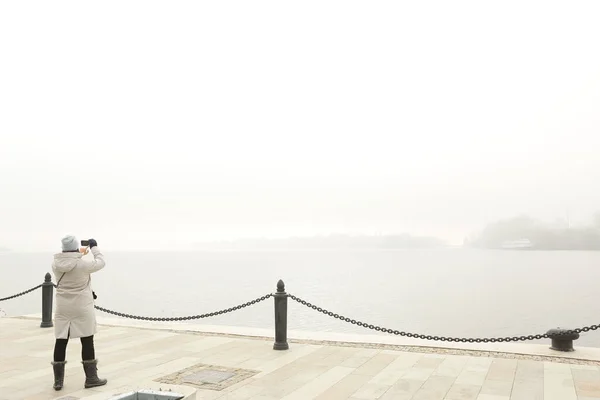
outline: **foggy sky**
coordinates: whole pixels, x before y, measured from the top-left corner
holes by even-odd
[[[0,245],[17,250],[57,250],[64,233],[96,238],[102,247],[112,249],[177,249],[199,240],[338,233],[395,233],[432,234],[455,243],[492,220],[526,213],[549,221],[569,215],[573,223],[585,223],[600,206],[600,14],[599,1],[565,2],[560,6],[539,2],[452,2],[420,3],[332,1],[278,2],[107,2],[1,2],[0,12]]]

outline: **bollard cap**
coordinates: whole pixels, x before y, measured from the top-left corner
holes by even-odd
[[[579,339],[580,335],[579,333],[573,332],[568,329],[556,328],[547,331],[547,335],[552,339],[556,337],[559,337],[560,339],[569,340],[575,340]]]
[[[277,284],[277,292],[285,292],[285,286],[284,282],[280,279]]]
[[[52,278],[50,273],[46,273],[45,276],[45,281],[46,283],[51,282],[51,280]]]

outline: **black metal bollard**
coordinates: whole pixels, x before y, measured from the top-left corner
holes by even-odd
[[[577,340],[580,336],[579,333],[573,332],[566,329],[556,328],[558,329],[550,329],[547,333],[551,339],[551,349],[557,351],[570,352],[574,351],[573,344],[573,340]]]
[[[53,299],[53,293],[54,285],[51,280],[51,273],[46,273],[44,282],[42,285],[42,321],[40,327],[45,328],[53,327],[52,315]]]
[[[275,322],[275,342],[273,348],[275,350],[288,350],[289,346],[287,340],[287,294],[285,291],[285,286],[283,281],[279,280],[277,284],[277,291],[274,296]]]

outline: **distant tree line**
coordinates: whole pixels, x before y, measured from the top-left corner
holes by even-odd
[[[600,214],[599,212],[588,226],[570,227],[568,223],[556,224],[547,224],[526,216],[521,216],[496,222],[488,225],[475,237],[465,242],[467,246],[482,248],[501,248],[505,242],[527,239],[531,242],[533,249],[546,250],[600,250]]]
[[[414,249],[437,248],[445,246],[443,241],[434,237],[414,236],[407,234],[400,234],[398,235],[383,235],[371,236],[363,235],[359,236],[343,235],[338,235],[307,237],[295,237],[283,239],[243,239],[232,241],[225,241],[213,243],[207,243],[199,244],[198,247],[208,249],[233,249],[237,250],[252,249],[283,249],[287,250],[302,249]]]

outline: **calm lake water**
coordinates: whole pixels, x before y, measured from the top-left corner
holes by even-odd
[[[288,291],[319,306],[351,318],[394,329],[434,335],[483,337],[542,333],[556,326],[571,328],[600,323],[600,252],[537,252],[458,250],[367,251],[195,252],[106,253],[107,267],[94,276],[94,288],[98,295],[97,305],[127,313],[154,316],[181,316],[210,312],[242,303],[274,291],[278,279],[284,279]],[[52,254],[29,254],[9,253],[0,256],[0,297],[11,295],[39,284],[50,269]],[[361,333],[375,333],[322,315],[290,300],[289,329]],[[196,321],[205,324],[271,328],[273,324],[273,304],[270,300],[232,314]],[[40,312],[41,292],[37,291],[24,297],[0,303],[0,314],[15,315]],[[600,331],[584,334],[576,344],[600,347]]]

